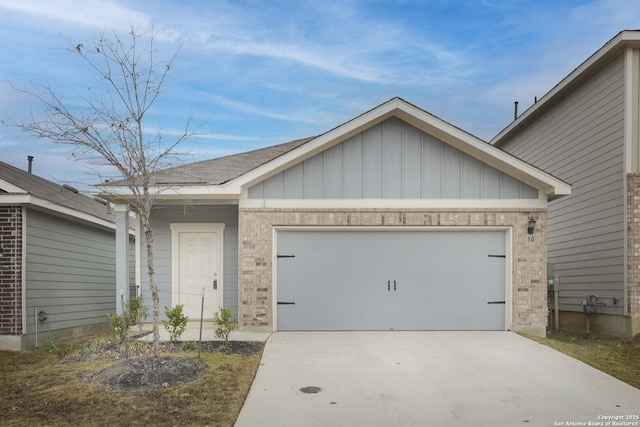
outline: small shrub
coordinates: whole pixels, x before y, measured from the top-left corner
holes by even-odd
[[[111,338],[108,336],[101,336],[91,340],[88,345],[89,349],[98,350],[110,344],[111,344]]]
[[[130,297],[125,304],[125,309],[128,313],[131,320],[132,324],[137,324],[139,327],[139,331],[142,332],[142,322],[148,317],[149,313],[149,309],[143,303],[143,299],[142,295],[134,297]]]
[[[181,345],[181,350],[184,351],[193,351],[198,350],[198,343],[197,343],[193,341],[186,341],[188,342],[183,342]]]
[[[236,324],[232,318],[232,312],[231,308],[225,307],[227,308],[220,308],[219,312],[214,312],[214,323],[218,326],[215,330],[215,334],[217,338],[224,340],[225,344],[228,342],[228,338],[230,334],[235,328]]]
[[[124,342],[125,336],[126,331],[130,328],[132,321],[128,313],[125,313],[124,316],[116,313],[109,313],[107,315],[109,319],[110,330],[113,337],[121,342]],[[126,330],[125,329],[125,323],[126,325]]]
[[[149,345],[146,341],[135,340],[129,343],[129,350],[131,351],[135,351],[140,353],[144,353],[145,352],[149,349]]]
[[[171,342],[175,343],[184,332],[188,321],[188,317],[183,314],[183,304],[178,304],[172,310],[165,306],[165,314],[168,319],[161,322],[165,328],[169,333]]]

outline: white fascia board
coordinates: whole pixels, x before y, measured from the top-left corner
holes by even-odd
[[[29,194],[20,195],[12,194],[0,194],[0,204],[5,206],[10,205],[17,205],[26,204],[30,203],[31,197]]]
[[[541,109],[545,108],[548,103],[560,92],[581,79],[584,79],[587,71],[611,54],[624,44],[637,47],[640,46],[640,31],[621,31],[597,51],[575,69],[515,120],[494,137],[489,143],[498,147],[502,145],[502,139],[516,129],[524,121]]]
[[[115,229],[115,223],[107,221],[98,217],[56,204],[46,200],[31,196],[30,199],[30,204],[36,206],[68,216],[76,218],[80,220],[99,225],[111,229]]]
[[[242,190],[240,186],[236,185],[196,185],[194,186],[185,186],[161,187],[157,188],[153,187],[149,189],[149,193],[153,195],[156,199],[165,199],[169,200],[174,199],[238,199],[242,194]],[[131,199],[134,195],[130,188],[125,186],[121,187],[113,187],[101,187],[97,195],[103,198],[121,200]]]
[[[92,215],[59,205],[44,199],[39,198],[32,195],[0,195],[0,205],[20,205],[25,206],[30,205],[78,219],[84,221],[102,226],[111,229],[115,229],[115,224]]]
[[[0,189],[8,193],[15,194],[26,194],[29,193],[25,190],[3,179],[0,179]]]
[[[399,210],[420,209],[431,209],[446,210],[465,209],[484,210],[488,209],[499,210],[505,209],[524,210],[547,210],[547,201],[543,199],[244,199],[240,201],[239,208],[258,209],[395,209]]]

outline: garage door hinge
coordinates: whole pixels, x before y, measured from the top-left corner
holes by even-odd
[[[277,255],[277,258],[295,258],[295,255]]]
[[[506,255],[495,255],[489,254],[488,257],[502,258],[506,258]]]

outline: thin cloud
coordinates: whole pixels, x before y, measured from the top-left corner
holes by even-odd
[[[0,0],[0,8],[7,10],[24,13],[49,20],[59,21],[85,27],[107,27],[124,31],[128,30],[132,26],[144,28],[150,28],[151,18],[146,14],[114,2],[99,0],[85,0],[81,1],[67,0],[31,0],[27,1],[19,0]]]
[[[298,114],[278,113],[274,112],[272,108],[265,108],[229,99],[223,96],[212,94],[208,96],[211,101],[226,108],[232,109],[232,110],[256,116],[283,121],[297,122],[301,123],[318,124],[319,120],[312,115],[306,114]]]

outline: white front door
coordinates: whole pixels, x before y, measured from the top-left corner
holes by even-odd
[[[172,236],[174,280],[172,301],[174,306],[181,303],[184,307],[183,311],[191,320],[203,318],[208,319],[213,318],[213,313],[223,306],[223,295],[222,270],[223,260],[222,255],[223,227],[219,224],[171,224]],[[204,308],[202,307],[204,295]]]

